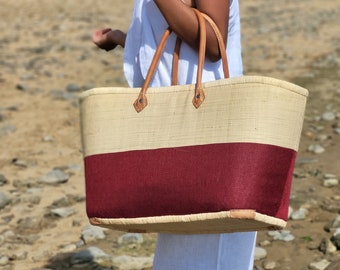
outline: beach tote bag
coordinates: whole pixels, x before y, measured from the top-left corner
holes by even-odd
[[[205,38],[205,22],[201,13],[195,10],[200,23],[200,44],[198,76],[196,84],[165,87],[147,88],[170,30],[166,31],[157,51],[142,89],[118,87],[97,88],[86,91],[80,96],[81,130],[85,169],[87,214],[91,224],[129,232],[161,232],[183,234],[216,233],[284,229],[287,220],[292,176],[301,133],[308,90],[278,79],[259,76],[246,76],[201,83],[201,75],[204,62]],[[228,77],[225,49],[221,47],[225,76]],[[216,32],[222,46],[221,37]]]

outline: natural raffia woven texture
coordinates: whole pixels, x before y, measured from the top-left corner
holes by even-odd
[[[190,104],[195,85],[152,88],[148,90],[148,108],[137,114],[131,105],[141,89],[111,88],[98,88],[87,91],[82,94],[80,103],[82,134],[85,164],[87,203],[87,213],[93,224],[120,230],[146,232],[207,233],[262,230],[283,228],[286,223],[292,174],[303,122],[307,94],[307,90],[293,84],[276,79],[258,76],[246,76],[237,78],[226,79],[202,84],[207,98],[198,110]]]
[[[306,89],[284,81],[266,77],[256,76],[242,76],[244,77],[233,78],[204,83],[204,89],[208,98],[199,110],[189,105],[195,85],[185,85],[168,87],[150,88],[148,92],[149,107],[138,116],[131,105],[141,89],[121,88],[98,88],[86,91],[82,94],[81,99],[83,114],[83,147],[85,156],[104,153],[183,146],[231,142],[247,142],[271,144],[292,149],[297,152],[301,133],[306,99],[308,93]]]

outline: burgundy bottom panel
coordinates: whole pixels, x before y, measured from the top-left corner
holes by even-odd
[[[270,145],[251,143],[227,143],[223,144],[217,144],[125,152],[93,155],[85,158],[86,195],[87,213],[89,217],[112,218],[125,218],[170,215],[178,215],[225,211],[232,209],[253,209],[260,213],[287,220],[291,184],[296,154],[293,150]]]

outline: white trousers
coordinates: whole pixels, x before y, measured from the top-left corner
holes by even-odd
[[[153,270],[253,270],[254,252],[256,241],[256,232],[245,232],[243,233],[215,234],[205,235],[185,235],[163,234],[159,234],[155,256]]]

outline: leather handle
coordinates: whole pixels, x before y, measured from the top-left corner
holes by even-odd
[[[222,66],[223,68],[224,78],[228,78],[230,77],[227,57],[226,50],[223,38],[217,26],[213,20],[207,15],[205,13],[201,13],[203,16],[208,22],[212,28],[214,32],[218,42],[219,49],[221,56]],[[180,50],[181,38],[177,37],[173,60],[172,69],[172,85],[177,85],[178,83],[178,66]]]
[[[173,56],[172,69],[172,76],[171,85],[177,85],[178,83],[178,67],[179,57],[180,49],[182,41],[179,37],[177,37],[175,47]]]
[[[214,32],[218,42],[219,49],[221,56],[222,63],[224,75],[224,78],[229,78],[229,70],[227,57],[225,44],[221,33],[220,32],[217,26],[213,20],[207,15],[205,13],[201,13],[202,15],[208,22],[212,28]]]
[[[197,74],[195,88],[195,93],[192,102],[196,109],[197,108],[202,104],[205,98],[205,95],[203,90],[202,81],[202,77],[204,64],[206,48],[206,28],[205,21],[201,13],[201,12],[196,9],[193,9],[197,17],[199,24],[199,31],[200,40],[198,56],[198,61]]]
[[[198,9],[192,8],[196,15],[199,23],[200,39],[199,51],[198,56],[198,60],[197,75],[195,87],[195,94],[192,102],[196,109],[203,103],[205,96],[202,85],[202,75],[203,71],[206,47],[206,31],[205,18],[211,26],[215,33],[218,43],[223,65],[224,75],[225,79],[229,77],[228,63],[226,53],[224,42],[221,34],[218,28],[214,22],[208,15],[204,14],[197,10]],[[140,112],[148,105],[146,94],[148,88],[156,70],[162,52],[163,52],[166,42],[172,31],[169,27],[164,33],[154,55],[146,77],[138,97],[134,103],[135,111]],[[172,85],[176,85],[178,82],[178,63],[181,40],[177,39],[175,47],[173,62],[172,79]]]
[[[169,37],[172,31],[170,28],[167,28],[165,32],[164,32],[160,42],[156,50],[155,54],[153,58],[146,77],[143,84],[138,97],[134,103],[134,107],[137,112],[139,112],[143,110],[147,105],[148,104],[146,94],[147,90],[154,75],[162,53],[166,44],[167,40]]]

